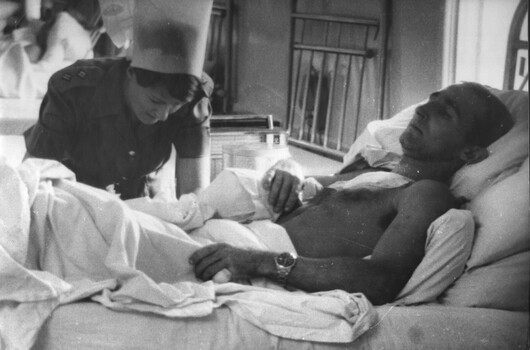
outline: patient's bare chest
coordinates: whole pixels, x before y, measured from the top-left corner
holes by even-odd
[[[299,254],[310,257],[322,257],[342,255],[347,256],[365,256],[370,254],[377,242],[396,214],[393,203],[396,190],[388,189],[358,189],[350,191],[337,191],[327,190],[321,196],[287,220],[282,224],[287,230]]]

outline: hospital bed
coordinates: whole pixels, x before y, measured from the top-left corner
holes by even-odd
[[[229,307],[223,306],[202,317],[169,317],[143,312],[121,312],[109,309],[89,299],[84,299],[58,306],[40,330],[33,349],[95,349],[110,348],[133,349],[211,349],[215,348],[238,349],[256,348],[263,349],[471,349],[522,349],[528,346],[529,308],[530,245],[528,227],[528,169],[528,93],[519,91],[496,91],[517,120],[511,131],[489,147],[490,157],[481,163],[465,167],[455,175],[451,187],[455,195],[466,197],[469,201],[467,207],[473,214],[476,224],[474,244],[464,272],[453,284],[443,290],[436,291],[438,298],[412,305],[381,305],[373,308],[375,318],[356,340],[349,342],[310,341],[279,336],[260,327],[258,315],[252,323]],[[362,133],[346,157],[346,164],[361,156],[376,162],[381,159],[390,159],[400,151],[395,148],[397,137],[411,117],[414,105],[390,119],[372,122]],[[20,135],[3,135],[8,138],[10,162],[16,164],[21,161],[12,154],[24,154],[23,143]]]
[[[228,307],[221,307],[202,317],[171,318],[150,313],[113,311],[87,298],[58,306],[40,330],[33,349],[205,349],[492,349],[527,349],[529,344],[529,306],[530,264],[528,162],[528,93],[516,91],[496,91],[517,120],[511,131],[489,147],[490,157],[482,163],[464,168],[455,175],[451,187],[455,195],[466,197],[469,201],[467,207],[472,213],[477,224],[473,247],[464,272],[450,287],[439,291],[436,299],[412,305],[383,305],[372,308],[376,317],[367,330],[352,342],[311,341],[278,336],[259,327],[259,317],[251,323]],[[410,118],[414,105],[390,119],[372,122],[362,132],[345,157],[345,165],[361,156],[375,163],[396,159],[400,155],[395,140]],[[19,164],[25,151],[22,133],[37,115],[39,104],[19,100],[9,102],[0,108],[0,153],[10,164]]]

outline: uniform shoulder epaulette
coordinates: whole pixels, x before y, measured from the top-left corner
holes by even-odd
[[[86,86],[93,86],[98,84],[105,75],[105,70],[98,66],[94,65],[74,64],[59,71],[53,74],[50,81],[59,92],[63,92],[77,87]]]
[[[201,82],[202,88],[208,98],[209,97],[213,94],[212,93],[214,88],[214,84],[213,80],[207,73],[203,72],[201,76]]]

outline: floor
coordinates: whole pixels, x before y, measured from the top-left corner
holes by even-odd
[[[340,169],[342,163],[319,155],[297,147],[290,145],[289,150],[291,157],[301,164],[303,169],[306,176],[323,175],[328,175],[332,174],[336,172]]]

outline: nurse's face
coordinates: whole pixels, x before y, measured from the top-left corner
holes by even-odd
[[[130,74],[128,77],[129,82],[126,90],[126,98],[128,105],[138,120],[144,124],[151,125],[160,122],[166,121],[169,115],[179,110],[179,109],[189,101],[181,101],[171,96],[167,90],[160,84],[149,87],[144,87],[139,85],[134,74]]]

